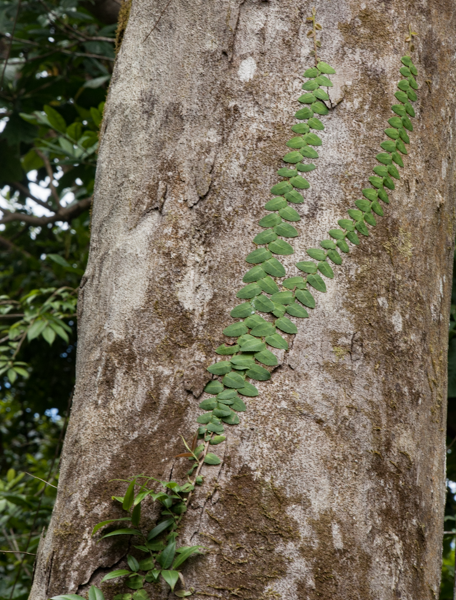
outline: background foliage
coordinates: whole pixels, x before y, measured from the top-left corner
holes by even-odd
[[[74,381],[75,335],[75,314],[77,289],[87,261],[91,199],[93,191],[99,127],[115,55],[114,48],[115,24],[105,25],[89,11],[96,6],[74,0],[0,0],[0,47],[2,78],[0,97],[0,210],[0,435],[0,549],[36,552],[42,527],[48,523],[56,489],[34,477],[56,484],[59,443]],[[0,553],[0,598],[27,598],[30,587],[34,556]]]
[[[78,285],[86,264],[88,251],[91,197],[93,192],[98,135],[106,93],[115,57],[114,40],[117,25],[104,23],[94,16],[97,7],[78,0],[0,0],[0,66],[1,70],[0,113],[0,265],[0,548],[11,553],[0,553],[0,600],[14,598],[25,600],[29,592],[33,569],[33,556],[13,554],[12,549],[35,553],[42,529],[48,522],[54,501],[59,451],[74,380],[75,338],[75,305]],[[448,483],[445,530],[456,528],[456,481],[456,400],[456,286],[454,282],[449,334]],[[443,577],[440,600],[453,599],[454,543],[448,535],[444,540]]]

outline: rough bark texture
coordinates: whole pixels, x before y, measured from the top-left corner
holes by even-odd
[[[188,585],[196,588],[195,598],[414,600],[435,599],[438,595],[444,497],[446,365],[447,329],[454,233],[455,10],[451,0],[339,1],[318,4],[318,19],[323,25],[321,56],[337,69],[317,170],[310,174],[294,255],[285,259],[289,274],[297,274],[294,263],[305,258],[305,248],[316,247],[367,185],[393,101],[408,23],[419,33],[414,60],[419,70],[419,98],[410,152],[385,217],[345,260],[309,319],[301,323],[293,347],[269,382],[259,384],[260,397],[250,400],[239,426],[230,428],[222,467],[206,467],[206,478],[186,517],[183,540],[205,544],[211,551],[184,569]],[[120,489],[109,480],[142,472],[159,477],[181,478],[187,466],[172,458],[182,447],[179,434],[192,435],[200,396],[224,326],[228,325],[257,227],[293,126],[304,69],[312,64],[305,20],[313,4],[293,1],[173,0],[149,38],[144,42],[166,3],[135,0],[115,69],[104,118],[93,213],[90,261],[81,286],[76,394],[64,449],[58,498],[51,524],[41,546],[31,599],[40,600],[66,592],[84,592],[114,565],[121,566],[128,549],[120,542],[106,540],[96,545],[89,535],[94,523],[120,513],[109,498]],[[110,582],[102,585],[109,599],[124,588]],[[168,598],[168,591],[151,586],[151,598]]]

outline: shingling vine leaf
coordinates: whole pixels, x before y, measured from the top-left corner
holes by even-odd
[[[367,238],[370,234],[369,228],[377,225],[374,214],[381,217],[385,213],[380,203],[389,204],[388,190],[394,190],[393,178],[400,179],[399,169],[405,164],[399,153],[406,155],[410,141],[407,131],[412,132],[415,112],[410,102],[415,100],[417,70],[408,56],[401,59],[401,79],[395,97],[401,103],[392,105],[393,116],[388,121],[389,127],[384,130],[387,138],[380,144],[382,151],[375,156],[379,163],[373,169],[375,175],[367,178],[371,186],[360,190],[363,197],[353,201],[355,208],[347,209],[348,217],[338,220],[338,228],[329,229],[328,239],[319,241],[319,247],[306,249],[309,259],[296,262],[297,272],[291,275],[276,256],[290,256],[295,252],[287,239],[298,237],[298,231],[290,222],[300,222],[301,216],[296,208],[306,201],[303,194],[312,184],[297,172],[311,172],[317,168],[313,163],[305,164],[305,158],[318,158],[318,154],[311,146],[323,146],[325,140],[310,130],[325,131],[325,125],[314,113],[323,116],[329,113],[326,89],[333,85],[328,76],[337,72],[331,65],[318,59],[317,53],[320,46],[315,33],[322,27],[315,21],[315,9],[307,20],[312,25],[315,65],[305,71],[304,93],[296,100],[305,106],[296,112],[295,119],[306,121],[291,126],[294,135],[285,145],[293,150],[283,156],[283,164],[277,172],[281,179],[270,190],[273,196],[264,207],[269,214],[263,216],[258,224],[261,229],[254,237],[253,244],[245,260],[248,269],[242,280],[245,284],[235,296],[243,301],[231,309],[231,317],[238,320],[223,329],[224,341],[214,352],[222,358],[206,367],[212,378],[204,389],[205,396],[198,406],[205,412],[197,417],[198,428],[190,445],[184,440],[186,451],[176,456],[191,461],[187,483],[182,486],[174,482],[157,482],[165,488],[165,493],[145,487],[155,479],[138,476],[131,480],[125,498],[118,498],[127,512],[131,511],[131,522],[134,527],[105,533],[101,539],[116,535],[131,535],[142,540],[135,548],[148,553],[148,558],[138,562],[133,556],[127,560],[130,570],[122,569],[107,574],[103,581],[128,575],[127,588],[140,590],[142,596],[133,595],[133,600],[148,600],[143,582],[153,582],[162,577],[173,590],[181,575],[177,569],[190,557],[201,552],[202,546],[176,547],[177,527],[187,509],[195,487],[203,483],[202,468],[221,465],[223,458],[208,449],[225,442],[230,427],[240,423],[239,415],[248,408],[241,397],[256,397],[260,393],[253,381],[265,387],[281,357],[280,351],[287,351],[292,337],[298,333],[298,325],[316,306],[315,294],[327,292],[325,277],[329,285],[343,261],[341,253],[349,254],[351,247],[361,244],[357,233]],[[163,505],[161,520],[148,534],[138,527],[140,506],[147,497]],[[93,533],[115,522],[109,519],[96,525]],[[193,593],[181,589],[176,595],[185,597]],[[113,600],[125,600],[125,593]],[[141,490],[134,496],[137,485]]]

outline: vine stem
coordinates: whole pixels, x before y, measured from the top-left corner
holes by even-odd
[[[205,447],[203,452],[200,458],[199,463],[194,476],[192,484],[195,486],[196,484],[196,478],[198,477],[204,463],[204,460],[207,454],[209,448],[210,442],[210,440],[209,440],[205,442]],[[188,508],[193,491],[190,491],[185,501]],[[212,438],[212,434],[211,434],[211,440]]]
[[[318,63],[317,48],[318,48],[317,44],[316,23],[316,11],[315,6],[312,10],[312,23],[313,31],[314,49],[315,65],[316,67]]]

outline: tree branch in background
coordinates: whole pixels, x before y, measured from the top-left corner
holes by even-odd
[[[57,204],[57,206],[61,206],[61,203],[59,195],[53,183],[54,175],[50,162],[47,156],[39,150],[37,148],[35,151],[38,156],[43,160],[45,167],[47,173],[50,179],[49,186],[53,197]]]
[[[45,201],[40,200],[31,193],[28,188],[19,182],[11,182],[9,185],[17,190],[36,203],[49,210],[53,211],[53,208]]]
[[[15,221],[19,221],[36,226],[43,226],[49,223],[53,223],[58,221],[69,222],[78,216],[90,207],[93,197],[89,197],[67,207],[58,209],[54,215],[39,217],[32,215],[15,212],[9,212],[0,220],[0,224],[4,224]]]

